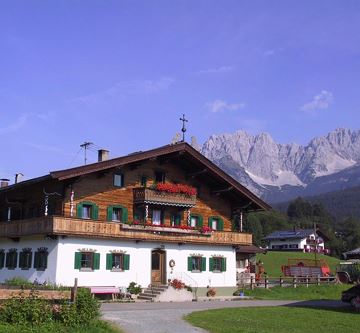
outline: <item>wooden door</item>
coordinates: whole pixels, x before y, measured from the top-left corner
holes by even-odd
[[[165,251],[161,250],[154,250],[152,251],[151,260],[151,283],[156,285],[157,284],[166,284],[166,276],[165,267],[166,269],[165,260]]]

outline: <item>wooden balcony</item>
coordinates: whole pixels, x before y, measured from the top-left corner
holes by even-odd
[[[157,204],[169,205],[185,207],[191,207],[195,206],[196,202],[196,195],[192,196],[187,195],[179,193],[170,193],[162,191],[159,191],[147,188],[136,188],[133,190],[134,196],[134,203]]]
[[[173,243],[188,243],[226,245],[248,245],[252,244],[252,234],[221,231],[216,231],[209,234],[203,234],[195,230],[187,232],[170,227],[164,228],[133,226],[123,225],[119,223],[87,220],[73,218],[55,217],[48,217],[0,223],[0,237],[16,238],[25,236],[38,235],[63,235],[94,238],[121,239],[125,239],[137,241],[155,241]]]

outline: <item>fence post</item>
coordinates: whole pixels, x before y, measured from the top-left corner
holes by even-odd
[[[309,276],[306,276],[306,286],[308,289],[309,285]]]
[[[252,275],[250,278],[250,289],[253,290],[254,290],[254,278]]]
[[[74,283],[74,285],[71,290],[71,302],[74,302],[72,303],[76,302],[77,294],[78,278],[75,278]]]
[[[319,287],[320,283],[320,275],[317,275],[316,281],[317,279],[317,284]]]
[[[265,290],[266,289],[270,288],[268,286],[268,278],[266,274],[264,281]]]
[[[280,287],[283,287],[283,278],[281,275],[279,282]]]
[[[297,288],[297,282],[296,284],[297,280],[296,277],[293,277],[293,288]]]

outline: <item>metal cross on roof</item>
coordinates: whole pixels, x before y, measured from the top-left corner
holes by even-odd
[[[186,130],[185,123],[189,121],[185,118],[185,114],[184,113],[182,118],[180,118],[180,121],[184,122],[183,123],[182,129],[181,130],[183,134],[182,142],[185,142],[185,133],[187,129]]]

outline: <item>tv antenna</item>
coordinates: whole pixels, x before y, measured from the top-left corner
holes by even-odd
[[[90,149],[88,148],[94,144],[91,142],[87,142],[85,141],[84,143],[79,146],[83,149],[84,149],[84,165],[88,164],[87,163],[87,150]]]

